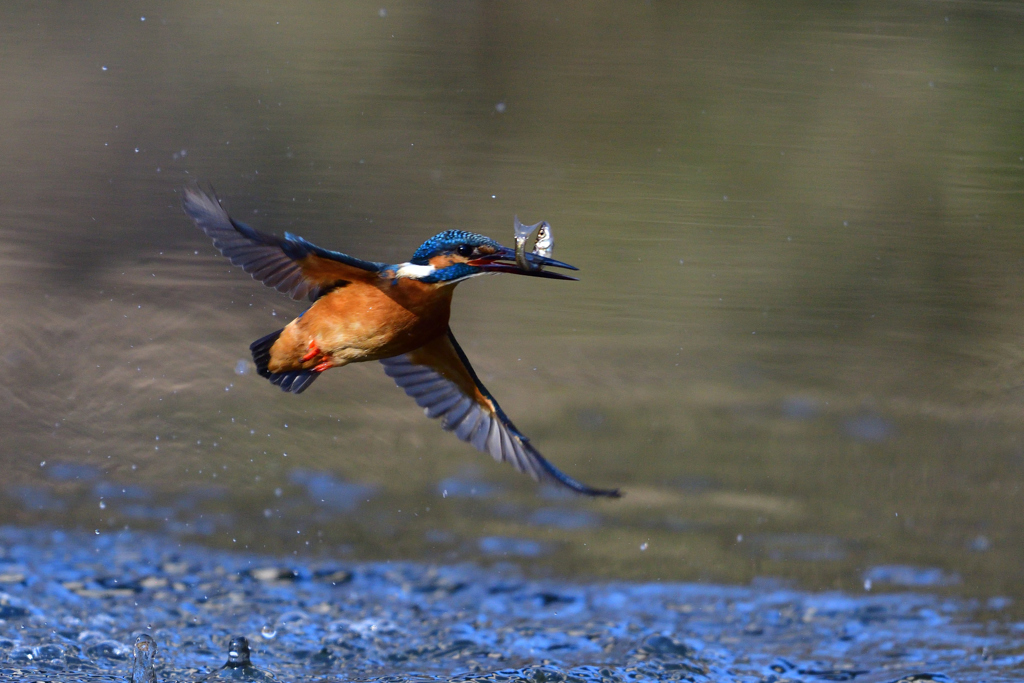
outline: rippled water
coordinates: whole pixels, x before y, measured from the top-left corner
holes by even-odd
[[[59,532],[31,534],[7,528],[0,531],[0,567],[8,574],[0,598],[0,677],[60,681],[124,680],[132,664],[132,645],[140,632],[150,634],[157,646],[154,670],[158,680],[613,681],[650,680],[721,681],[888,681],[1011,680],[1024,658],[1016,635],[1021,625],[993,622],[1003,605],[917,595],[852,596],[836,592],[810,594],[768,582],[749,587],[609,582],[587,584],[526,578],[511,564],[487,572],[467,565],[313,562],[205,550],[128,532],[97,537]],[[245,642],[249,643],[252,663],[245,665]]]
[[[304,562],[398,560],[521,566],[527,576],[744,585],[767,577],[809,590],[915,590],[963,600],[1006,600],[1001,615],[1018,614],[1021,605],[1024,360],[1022,353],[1024,29],[1019,4],[1005,3],[854,2],[837,5],[690,3],[252,4],[227,1],[196,6],[7,4],[0,11],[3,42],[0,182],[0,523],[105,533],[128,529],[217,548],[294,556]],[[180,211],[180,187],[195,180],[212,182],[233,214],[268,232],[293,231],[325,247],[396,263],[440,228],[468,228],[510,243],[513,215],[554,225],[558,257],[581,268],[577,284],[497,276],[460,285],[451,326],[481,377],[516,423],[554,463],[588,483],[625,489],[621,502],[561,498],[479,455],[429,422],[375,364],[334,370],[301,396],[285,395],[255,375],[246,346],[303,310],[228,265]]]

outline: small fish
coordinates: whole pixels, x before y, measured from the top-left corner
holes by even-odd
[[[550,225],[546,222],[542,222],[538,231],[533,253],[546,258],[550,258],[553,251],[553,233]]]
[[[533,272],[539,271],[542,267],[528,258],[526,250],[526,245],[531,235],[537,230],[537,239],[532,253],[549,259],[553,249],[553,236],[550,224],[544,221],[531,225],[525,225],[520,222],[518,216],[514,216],[514,230],[516,261],[517,265],[523,270]]]

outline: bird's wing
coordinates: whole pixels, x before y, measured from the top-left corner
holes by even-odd
[[[615,497],[620,495],[617,490],[595,489],[575,480],[557,469],[540,454],[511,422],[477,376],[449,329],[448,333],[409,353],[381,360],[387,374],[433,418],[443,418],[443,428],[499,461],[510,462],[518,471],[528,473],[534,480],[554,483],[584,495]]]
[[[235,265],[240,266],[254,278],[298,300],[308,296],[309,300],[314,301],[329,290],[352,281],[367,281],[376,278],[384,264],[364,261],[338,252],[325,250],[289,233],[283,238],[265,234],[232,219],[222,207],[216,197],[197,188],[184,189],[183,209],[213,241],[215,247]]]

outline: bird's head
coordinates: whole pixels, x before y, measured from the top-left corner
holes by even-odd
[[[555,279],[572,280],[577,278],[541,269],[540,267],[555,267],[577,270],[574,266],[536,254],[526,253],[526,259],[532,265],[538,266],[536,270],[526,270],[516,265],[516,252],[485,236],[461,230],[448,230],[431,237],[418,248],[409,262],[398,266],[396,270],[397,276],[411,278],[422,282],[453,284],[468,278],[489,273],[508,273]]]

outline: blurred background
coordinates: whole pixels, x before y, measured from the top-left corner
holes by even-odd
[[[317,556],[518,563],[543,575],[743,583],[765,576],[813,589],[927,588],[966,595],[1024,597],[1022,514],[1024,399],[1024,10],[1016,3],[858,2],[429,2],[220,2],[80,4],[8,3],[0,11],[0,130],[0,525],[96,530],[144,529],[218,547]],[[295,232],[318,244],[371,260],[403,262],[425,238],[445,228],[470,229],[511,244],[513,215],[554,225],[557,257],[582,268],[577,284],[505,276],[465,282],[456,294],[452,328],[481,377],[511,417],[553,463],[589,484],[623,488],[622,501],[585,501],[542,488],[443,432],[372,363],[332,371],[301,396],[286,395],[256,375],[246,347],[304,309],[229,265],[179,209],[182,185],[211,182],[233,216],[269,233]]]

